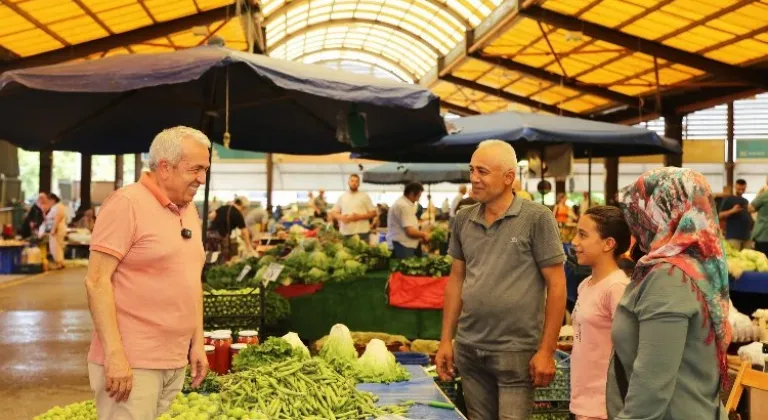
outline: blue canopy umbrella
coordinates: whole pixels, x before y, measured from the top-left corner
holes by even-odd
[[[320,66],[297,63],[211,46],[205,46],[168,53],[127,55],[4,72],[0,77],[0,138],[29,150],[67,150],[93,154],[117,154],[146,152],[155,134],[169,126],[184,125],[200,128],[213,140],[221,142],[225,132],[231,133],[231,147],[242,150],[299,154],[327,154],[363,148],[374,150],[400,147],[438,138],[446,132],[440,115],[438,98],[422,87],[333,70]]]
[[[146,152],[154,136],[163,129],[180,124],[199,128],[215,141],[227,143],[233,148],[252,151],[299,154],[326,154],[362,148],[373,150],[404,146],[437,138],[446,132],[439,112],[439,99],[424,88],[380,79],[211,46],[206,46],[168,53],[127,55],[11,71],[0,74],[0,138],[28,150],[66,150],[92,154],[120,154]],[[209,185],[207,181],[205,191],[203,228],[206,229]]]
[[[456,183],[464,183],[469,182],[469,167],[465,164],[457,164],[449,163],[445,164],[415,163],[386,163],[363,172],[363,178],[366,183],[377,184],[405,184],[411,182],[418,182],[429,185],[443,182]]]
[[[373,159],[403,162],[468,162],[477,145],[484,140],[495,139],[507,141],[514,146],[519,156],[523,156],[528,150],[540,150],[554,144],[572,144],[575,158],[624,156],[675,153],[681,153],[681,146],[675,141],[661,136],[651,130],[636,127],[551,115],[514,112],[513,111],[472,116],[450,120],[450,124],[454,126],[453,132],[432,143],[420,144],[404,149],[392,149],[384,151],[369,151],[357,153],[356,156]]]

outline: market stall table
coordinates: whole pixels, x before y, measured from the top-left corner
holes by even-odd
[[[432,377],[428,375],[421,366],[405,366],[411,375],[410,381],[388,384],[357,384],[358,389],[376,394],[379,398],[378,405],[390,405],[399,404],[409,400],[421,403],[426,403],[434,401],[443,402],[450,402],[437,385]],[[452,410],[432,407],[419,404],[410,408],[407,418],[417,420],[463,420],[467,419],[456,409]]]
[[[396,308],[388,305],[386,287],[389,271],[376,271],[352,281],[339,283],[325,283],[323,289],[313,294],[290,299],[291,311],[289,330],[298,333],[303,339],[313,341],[325,336],[333,325],[339,323],[346,324],[352,331],[373,331],[401,335],[409,338],[440,339],[442,310],[408,309]]]

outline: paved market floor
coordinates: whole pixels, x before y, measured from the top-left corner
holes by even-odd
[[[55,405],[63,405],[91,398],[87,375],[86,355],[92,328],[83,281],[85,269],[68,269],[25,278],[0,278],[0,413],[3,420],[28,420]]]

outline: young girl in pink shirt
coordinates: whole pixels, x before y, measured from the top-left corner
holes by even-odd
[[[607,419],[606,402],[606,391],[607,373],[612,351],[611,326],[614,313],[629,281],[625,273],[619,268],[618,260],[629,248],[631,235],[627,224],[619,208],[611,206],[598,206],[588,209],[579,221],[577,234],[572,242],[579,264],[592,267],[592,275],[588,277],[579,285],[577,302],[572,313],[574,340],[571,358],[571,395],[570,410],[578,420],[588,420]]]

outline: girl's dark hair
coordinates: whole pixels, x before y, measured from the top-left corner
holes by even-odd
[[[589,216],[596,223],[598,231],[602,239],[613,238],[616,243],[614,250],[614,256],[618,257],[626,253],[629,248],[631,241],[631,232],[622,212],[618,207],[610,206],[596,206],[588,209],[585,214]]]
[[[58,203],[60,202],[60,198],[57,195],[53,193],[48,193],[47,195],[49,199],[53,200],[54,202]]]

